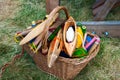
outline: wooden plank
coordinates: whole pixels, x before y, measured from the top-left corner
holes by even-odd
[[[87,25],[87,27],[88,31],[92,32],[95,31],[96,33],[97,34],[102,37],[106,35],[103,33],[108,32],[110,34],[107,36],[112,37],[119,37],[120,39],[120,31],[119,33],[120,29],[120,26],[108,26],[110,27],[106,26],[99,26],[101,25],[97,26],[93,26]]]
[[[55,1],[51,0],[46,0],[46,11],[48,15],[55,7],[59,6],[59,0],[53,0]]]
[[[92,12],[94,16],[98,13],[99,13],[100,10],[104,8],[104,3],[98,6],[97,5],[96,3],[96,8],[94,8]],[[117,0],[117,1],[113,6],[111,9],[113,9],[119,6],[120,6],[120,0]]]
[[[116,4],[114,5],[112,9],[117,7],[120,6],[120,0],[117,0]]]
[[[92,9],[94,9],[104,4],[105,0],[99,0],[97,1],[93,4]]]
[[[109,33],[109,37],[115,37],[120,38],[120,21],[98,21],[100,22],[96,21],[90,21],[88,22],[77,22],[77,24],[82,23],[83,26],[84,24],[87,28],[87,31],[93,32],[94,30],[96,33],[97,34],[100,36],[106,36],[102,33],[107,32]]]
[[[116,2],[118,0],[108,0],[104,3],[103,7],[99,12],[94,18],[94,20],[104,20],[104,19],[107,15],[113,6]]]
[[[92,10],[93,16],[96,16],[99,12],[99,10],[100,12],[102,8],[103,10],[104,5],[100,5],[100,6]]]

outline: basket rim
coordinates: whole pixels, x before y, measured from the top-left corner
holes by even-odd
[[[58,56],[58,60],[57,58],[56,63],[58,61],[65,62],[63,63],[69,64],[78,65],[83,64],[90,61],[90,60],[96,56],[100,49],[100,42],[97,47],[92,53],[87,53],[90,54],[85,57],[86,58],[81,59],[83,58],[68,58],[60,56]],[[31,50],[33,54],[31,54],[32,57],[35,57],[33,56],[38,54],[34,54],[35,53]],[[95,34],[91,34],[93,35],[97,37],[99,37]],[[92,33],[88,32],[86,33],[90,34]],[[28,46],[27,44],[26,48]],[[43,55],[42,53],[41,55]],[[46,56],[45,54],[44,56]]]
[[[83,58],[67,58],[60,56],[58,58],[59,61],[63,61],[63,62],[72,64],[77,65],[84,63],[88,61],[89,61],[96,56],[100,49],[100,42],[97,47],[92,53],[87,53],[90,54],[85,57],[86,58],[81,59]],[[99,38],[98,35],[90,33],[91,32],[87,32],[87,34],[89,34],[93,36],[97,36],[95,37]]]
[[[72,64],[77,65],[84,63],[89,61],[96,56],[99,51],[100,47],[100,43],[97,47],[98,48],[93,51],[95,52],[91,52],[93,53],[86,56],[86,57],[82,59],[83,58],[67,58],[60,56],[58,58],[59,61],[63,61],[63,62]]]

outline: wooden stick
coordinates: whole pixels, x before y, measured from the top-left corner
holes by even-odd
[[[41,47],[43,45],[44,47],[43,43],[45,39],[44,40],[45,37],[43,36],[45,36],[48,29],[44,29],[46,30],[44,31],[37,37],[33,43],[36,47],[37,46],[36,50],[35,51],[36,54],[37,52]],[[47,33],[47,35],[48,35],[48,34]]]
[[[65,22],[65,20],[60,20],[56,21],[53,25],[51,25],[49,29],[54,28],[56,28]]]
[[[47,27],[38,37],[34,40],[32,44],[35,46],[33,47],[37,47],[36,50],[34,50],[36,54],[37,52],[41,47],[41,44],[43,46],[42,51],[44,53],[46,53],[48,49],[47,47],[47,43],[48,33],[47,35],[49,27]],[[58,17],[58,13],[57,15],[56,13],[55,18]],[[53,24],[53,26],[56,26],[56,24]],[[54,18],[53,20],[55,20]],[[52,26],[52,23],[51,24]],[[45,36],[46,36],[46,37],[45,38]],[[42,39],[43,39],[43,40],[42,41]]]
[[[29,29],[27,29],[18,34],[18,36],[26,36],[33,28]]]
[[[54,17],[57,12],[62,9],[66,11],[64,12],[68,15],[65,17],[69,17],[68,13],[65,7],[58,7],[53,10],[45,21],[35,27],[25,38],[21,41],[19,45],[22,45],[28,42],[37,36],[43,31],[44,31],[45,28],[50,26],[50,22],[51,23],[57,18],[55,17]]]
[[[35,51],[35,53],[37,53],[39,49],[40,49],[42,45],[42,41],[40,42],[39,43]]]
[[[63,45],[61,41],[62,41],[62,32],[61,34],[62,30],[60,30],[57,35],[52,41],[50,44],[50,45],[47,57],[48,67],[52,67],[52,66],[58,57],[60,53],[60,52],[62,49]]]
[[[48,47],[47,43],[48,35],[48,31],[47,31],[42,42],[42,53],[45,54],[48,52]]]
[[[43,38],[43,36],[44,36],[46,31],[43,31],[33,42],[33,43],[36,47],[37,45]]]

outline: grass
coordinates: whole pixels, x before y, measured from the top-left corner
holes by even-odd
[[[66,6],[71,15],[76,19],[74,20],[81,21],[92,21],[93,20],[92,9],[93,8],[91,8],[95,1],[96,0],[61,0],[61,5]],[[110,12],[105,19],[106,20],[120,20],[120,16],[119,15],[120,11],[120,7],[118,7],[114,9],[110,11]]]
[[[68,0],[64,1],[66,0],[61,0],[61,5],[66,6],[71,15],[72,16],[76,19],[74,20],[81,21],[89,21],[93,19],[92,13],[91,4],[93,4],[94,0],[79,0],[81,1],[77,0],[69,0],[71,1]]]
[[[119,59],[120,55],[120,42],[119,44],[120,39],[113,39],[105,38],[101,38],[101,46],[100,50],[98,54],[88,65],[80,74],[82,76],[78,76],[77,75],[76,80],[78,79],[89,80],[118,80],[120,79],[120,75],[118,75],[120,71],[119,68],[120,68],[119,64],[120,58]]]
[[[33,20],[43,19],[46,14],[45,11],[45,0],[19,0],[19,8],[17,12],[14,16],[14,18],[7,18],[7,22],[6,20],[1,21],[0,24],[0,67],[7,62],[11,60],[14,55],[19,53],[21,52],[21,48],[18,44],[14,42],[13,37],[16,32],[16,31],[20,31],[24,29],[28,26],[30,25]],[[101,45],[100,50],[97,56],[91,61],[90,62],[75,78],[75,80],[119,80],[120,78],[120,64],[119,66],[120,60],[120,39],[118,38],[106,38],[102,37],[101,40]],[[15,64],[9,66],[3,74],[2,78],[0,80],[59,80],[59,79],[55,77],[45,73],[38,69],[31,57],[25,52],[24,56],[20,59],[15,62]],[[66,6],[68,9],[70,13],[76,20],[83,21],[88,21],[92,20],[91,5],[95,1],[91,0],[80,0],[82,1],[74,0],[61,0],[61,4]],[[119,9],[119,8],[114,9],[116,10],[112,10],[112,12],[107,16],[106,20],[120,20]],[[10,1],[14,1],[16,0],[12,0]]]
[[[37,20],[43,19],[46,14],[45,11],[46,13],[45,8],[45,3],[44,5],[45,1],[43,0],[34,0],[36,1],[32,0],[19,0],[22,2],[21,5],[20,11],[18,13],[13,20],[15,22],[13,23],[23,27],[26,27],[31,24],[32,21]]]

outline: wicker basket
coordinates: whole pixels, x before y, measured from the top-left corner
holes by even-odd
[[[68,79],[66,80],[72,79],[87,65],[90,60],[96,56],[99,50],[100,45],[97,46],[97,47],[92,54],[88,55],[85,59],[82,60],[79,58],[72,59],[59,56],[57,60],[51,68],[48,67],[47,62],[47,56],[45,55],[40,54],[42,53],[34,54],[33,51],[27,46],[29,45],[25,45],[23,46],[24,48],[27,52],[27,53],[31,55],[36,64],[39,68],[47,73],[54,75],[57,77],[61,78],[62,79],[66,79],[64,80]]]
[[[26,50],[29,55],[31,55],[37,66],[42,70],[50,74],[55,75],[55,76],[60,78],[63,79],[67,80],[72,79],[87,65],[90,60],[96,56],[99,50],[100,46],[99,44],[96,49],[91,53],[87,56],[85,56],[87,57],[83,59],[77,58],[72,58],[74,59],[70,58],[67,58],[59,56],[55,63],[54,64],[51,68],[48,67],[47,62],[47,55],[40,54],[42,53],[40,52],[39,52],[36,54],[31,50],[27,44],[23,45],[23,46],[25,50]],[[66,8],[63,7],[61,8],[58,7],[57,11],[55,13],[55,9],[52,15],[56,14],[56,13],[62,9],[65,11],[67,19],[69,16],[69,15],[66,9]],[[95,35],[93,36],[98,36],[96,35]]]

